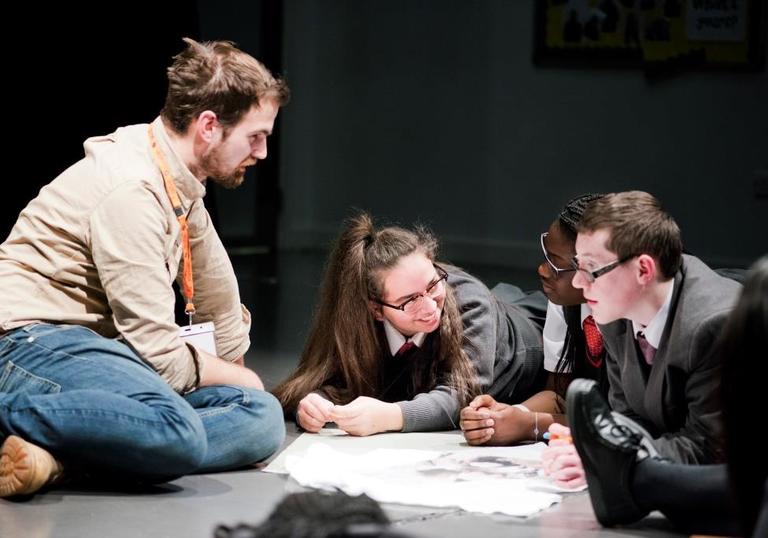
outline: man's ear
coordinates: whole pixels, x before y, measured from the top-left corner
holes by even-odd
[[[383,309],[381,305],[369,299],[368,303],[368,307],[370,311],[374,318],[378,321],[383,321],[384,319],[383,313],[382,311]]]
[[[210,144],[215,141],[217,135],[217,131],[220,126],[215,113],[209,110],[205,110],[199,114],[194,123],[195,135],[198,139],[205,143]]]
[[[656,280],[658,271],[656,260],[651,256],[647,254],[640,254],[637,259],[637,266],[638,268],[637,277],[640,283],[644,285],[648,284]]]

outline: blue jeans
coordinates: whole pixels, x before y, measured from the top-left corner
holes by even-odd
[[[32,324],[9,332],[0,339],[0,442],[9,435],[17,435],[47,449],[64,463],[137,478],[144,482],[163,481],[194,472],[211,472],[241,467],[267,458],[281,446],[285,433],[282,409],[278,401],[268,392],[228,385],[203,387],[181,397],[125,344],[105,338],[86,328],[75,325]]]

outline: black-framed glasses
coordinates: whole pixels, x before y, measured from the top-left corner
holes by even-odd
[[[546,261],[554,275],[555,279],[558,279],[562,273],[568,273],[576,271],[573,267],[565,268],[559,268],[553,263],[545,246],[544,239],[548,236],[548,232],[543,232],[540,236],[540,242],[543,254]]]
[[[574,256],[572,260],[572,265],[575,271],[580,272],[590,284],[595,282],[597,278],[611,271],[620,265],[637,256],[638,255],[632,255],[619,259],[595,270],[590,270],[579,267],[578,257]]]
[[[433,266],[437,272],[437,278],[430,283],[424,292],[415,294],[410,297],[399,305],[395,305],[384,302],[378,299],[372,298],[373,301],[380,305],[401,311],[411,315],[419,312],[424,304],[424,300],[427,296],[434,301],[438,298],[445,292],[445,283],[448,277],[448,273],[443,269],[434,263]]]

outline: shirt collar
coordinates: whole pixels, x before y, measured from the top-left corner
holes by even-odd
[[[648,343],[656,349],[658,349],[663,331],[667,321],[669,314],[674,287],[674,285],[669,287],[667,296],[662,306],[646,327],[644,327],[632,321],[633,328],[636,338],[638,333],[642,332]]]
[[[582,303],[581,306],[580,311],[581,323],[583,324],[584,320],[589,316],[593,314],[592,313],[591,309],[587,303]]]
[[[408,341],[413,342],[417,347],[421,347],[426,337],[426,333],[423,332],[414,334],[411,338],[407,338],[398,331],[388,320],[384,319],[383,322],[385,333],[390,351],[392,356],[396,355],[402,346],[404,344]]]
[[[205,186],[191,172],[173,148],[165,126],[161,118],[159,117],[152,122],[152,127],[159,146],[167,162],[170,173],[173,175],[175,185],[184,209],[188,210],[190,205],[196,200],[203,198],[206,192]]]

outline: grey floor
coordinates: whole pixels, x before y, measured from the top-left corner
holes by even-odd
[[[286,494],[301,489],[283,476],[251,469],[236,472],[189,476],[161,486],[133,491],[106,491],[98,489],[59,489],[46,492],[24,501],[0,500],[0,538],[71,538],[112,537],[116,538],[157,537],[211,538],[217,525],[256,524],[263,520]],[[281,255],[277,257],[238,255],[233,257],[243,297],[253,316],[252,347],[246,362],[261,375],[268,387],[272,387],[294,367],[301,349],[314,304],[323,263],[323,254],[308,252]],[[455,510],[442,510],[386,504],[385,509],[397,531],[423,537],[596,536],[677,536],[661,516],[655,514],[635,525],[619,529],[602,529],[596,521],[586,492],[567,496],[563,502],[535,517],[526,519],[474,515]],[[516,272],[494,267],[465,267],[492,286],[499,281],[513,282],[526,289],[536,289],[535,267],[528,272]],[[285,447],[299,435],[295,427],[289,424]]]

